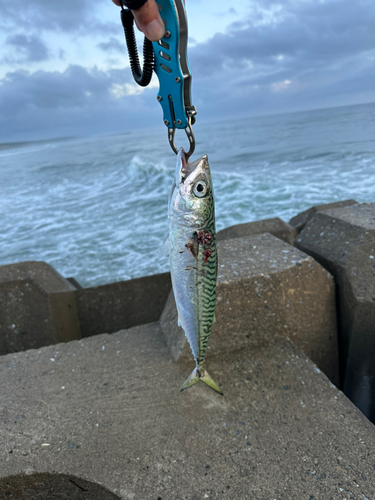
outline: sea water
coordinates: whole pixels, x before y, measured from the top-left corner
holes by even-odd
[[[167,201],[177,158],[169,148],[166,129],[162,123],[158,129],[120,133],[112,135],[7,144],[0,144],[0,265],[29,260],[46,261],[66,277],[74,277],[84,286],[92,286],[167,271],[169,267],[168,259],[159,255],[158,250],[168,236]],[[359,202],[375,202],[375,103],[355,106],[211,123],[201,123],[198,118],[195,130],[198,145],[193,159],[203,154],[208,154],[215,192],[217,230],[240,223],[278,216],[286,221],[312,205],[353,198]],[[182,131],[176,138],[177,145],[188,145]]]

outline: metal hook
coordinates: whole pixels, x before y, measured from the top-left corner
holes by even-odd
[[[190,116],[188,119],[188,127],[185,128],[185,132],[189,141],[189,145],[190,145],[189,151],[185,154],[188,159],[193,153],[195,149],[195,138],[192,127],[192,119]],[[168,139],[171,147],[175,154],[178,154],[178,150],[175,144],[174,139],[176,128],[168,128]]]

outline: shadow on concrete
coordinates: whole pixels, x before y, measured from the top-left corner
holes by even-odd
[[[36,473],[34,474],[22,474],[1,479],[0,482],[0,498],[16,500],[119,500],[121,498],[100,485],[71,475],[52,473]]]

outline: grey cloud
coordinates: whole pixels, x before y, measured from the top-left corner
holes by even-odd
[[[265,0],[257,5],[263,9],[255,9],[250,16],[239,23],[232,24],[226,33],[218,33],[211,39],[190,49],[189,56],[193,77],[193,99],[200,116],[202,111],[211,117],[242,116],[291,111],[375,101],[375,4],[371,1],[359,0],[354,4],[348,0],[330,0],[320,3],[309,1],[286,1],[278,4],[282,6],[273,17],[265,14],[264,7],[268,7],[271,12],[275,2]]]
[[[224,17],[228,15],[232,15],[237,14],[237,11],[232,7],[228,10],[224,12],[215,12],[214,10],[213,15],[214,15],[218,17]]]
[[[0,82],[0,119],[1,139],[23,136],[32,138],[56,136],[61,133],[71,135],[125,129],[133,124],[137,125],[149,126],[149,120],[153,118],[161,120],[160,111],[155,99],[155,89],[148,89],[141,95],[132,95],[116,96],[112,89],[122,89],[124,84],[132,83],[130,70],[114,70],[106,72],[95,69],[89,70],[75,64],[63,72],[37,71],[33,73],[22,70],[7,74]]]
[[[126,52],[126,48],[125,39],[121,42],[119,38],[110,37],[110,39],[106,42],[101,43],[97,44],[97,47],[106,52],[111,52],[124,53]]]
[[[65,0],[62,2],[47,0],[34,0],[31,2],[23,2],[21,8],[19,3],[7,0],[0,0],[0,27],[4,30],[12,30],[22,27],[32,30],[53,30],[57,29],[67,32],[88,31],[101,33],[105,34],[117,32],[118,28],[116,22],[110,23],[103,23],[96,18],[95,11],[97,5],[104,4],[110,4],[110,0],[98,0],[94,2],[87,0]],[[111,5],[113,7],[114,19],[116,19],[116,7]]]
[[[13,56],[6,56],[5,59],[8,62],[31,62],[47,60],[49,56],[48,50],[42,39],[36,36],[29,36],[19,33],[7,37],[4,44],[13,49]]]
[[[358,0],[355,5],[350,0],[332,0],[321,3],[306,1],[284,1],[277,15],[268,19],[263,10],[231,26],[227,33],[217,34],[206,42],[192,47],[189,54],[194,83],[194,93],[199,99],[195,103],[215,113],[218,106],[226,114],[267,112],[271,109],[282,111],[340,103],[346,98],[351,103],[357,99],[375,99],[375,92],[373,85],[375,53],[375,7],[372,1]],[[271,10],[275,2],[266,3]]]
[[[121,84],[126,82],[127,74],[122,71],[115,71],[108,73],[94,69],[90,71],[80,66],[71,65],[63,73],[57,72],[37,71],[33,73],[21,70],[8,74],[2,82],[0,97],[0,107],[3,114],[7,115],[22,113],[25,108],[79,108],[92,105],[95,100],[110,98],[110,87],[116,83]]]
[[[345,58],[358,53],[375,49],[375,13],[374,4],[366,0],[358,0],[354,6],[351,0],[320,2],[285,2],[282,14],[274,22],[259,24],[259,19],[249,18],[240,23],[234,23],[227,34],[216,34],[210,41],[192,48],[191,58],[200,74],[208,75],[222,71],[223,67],[230,67],[240,73],[246,62],[255,65],[268,65],[275,68],[281,65],[297,71],[312,65],[324,65],[335,63],[338,58]]]

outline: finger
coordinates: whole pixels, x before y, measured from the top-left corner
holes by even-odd
[[[159,10],[156,4],[155,0],[148,0],[141,8],[133,11],[134,18],[136,19],[139,28],[146,36],[149,40],[154,41],[160,40],[164,36],[165,32],[165,27],[163,22],[160,16]]]
[[[154,41],[160,40],[164,36],[165,32],[165,27],[160,15],[159,10],[156,4],[155,0],[149,0],[140,8],[132,11],[135,19],[136,24],[139,30],[143,32],[149,40]],[[120,0],[112,0],[116,5],[121,6]]]

